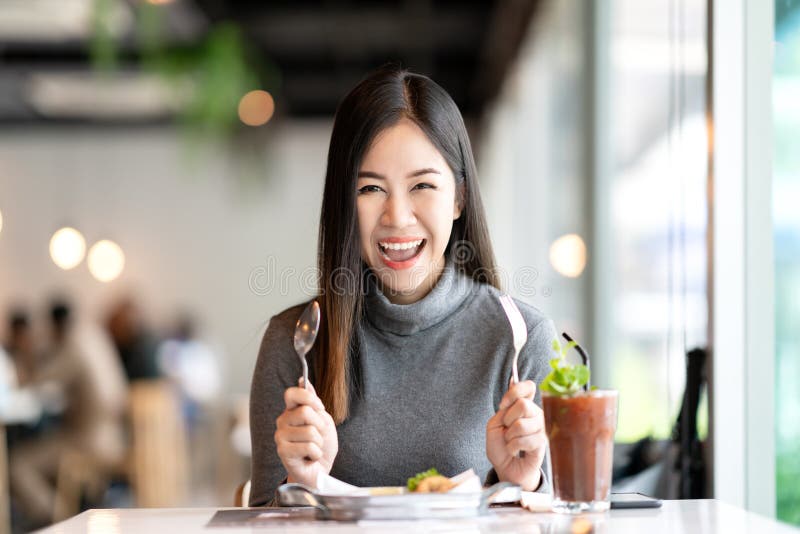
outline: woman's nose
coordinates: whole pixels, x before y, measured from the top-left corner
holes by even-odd
[[[381,220],[383,226],[400,228],[416,224],[416,218],[414,212],[413,204],[410,199],[402,195],[392,194],[387,199],[384,205],[384,209]]]

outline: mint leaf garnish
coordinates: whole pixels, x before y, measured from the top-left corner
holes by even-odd
[[[581,364],[569,364],[566,359],[566,355],[568,351],[577,345],[576,341],[571,341],[562,347],[556,338],[551,345],[553,349],[559,356],[550,360],[551,371],[544,379],[540,385],[540,389],[551,394],[562,396],[568,396],[577,393],[589,382],[590,376],[589,368],[585,365]]]

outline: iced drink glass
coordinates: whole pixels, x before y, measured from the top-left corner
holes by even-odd
[[[617,390],[596,390],[568,396],[559,396],[543,392],[542,399],[546,430],[549,442],[554,494],[553,509],[557,512],[567,513],[600,512],[608,510],[612,471],[614,437],[617,421]]]

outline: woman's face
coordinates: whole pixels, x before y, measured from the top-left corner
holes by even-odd
[[[383,131],[376,137],[362,161],[357,180],[357,213],[360,231],[362,257],[382,283],[384,293],[392,303],[406,304],[419,300],[431,290],[445,265],[444,251],[449,240],[454,220],[460,216],[461,208],[456,200],[456,186],[453,173],[443,157],[419,127],[410,120],[404,119],[397,124]]]

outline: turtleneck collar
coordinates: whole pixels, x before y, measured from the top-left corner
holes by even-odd
[[[418,301],[407,305],[391,303],[377,286],[373,276],[369,276],[365,301],[365,311],[366,319],[379,330],[400,335],[411,335],[436,325],[455,311],[465,300],[472,290],[473,281],[462,272],[458,272],[449,257],[440,277],[430,292]]]

